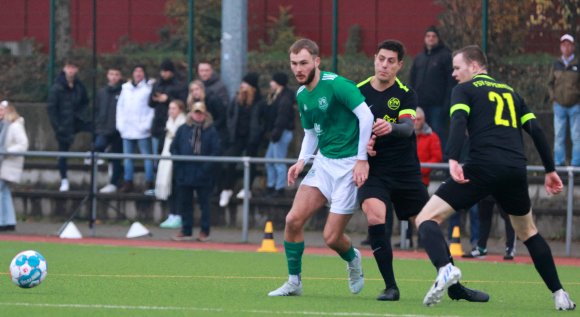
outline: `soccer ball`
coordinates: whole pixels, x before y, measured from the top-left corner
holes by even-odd
[[[39,252],[32,250],[28,250],[19,253],[14,257],[10,265],[10,273],[12,282],[22,288],[31,288],[39,285],[45,278],[47,274],[47,263],[44,257]]]

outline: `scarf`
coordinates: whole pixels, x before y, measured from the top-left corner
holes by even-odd
[[[193,149],[193,154],[196,155],[200,155],[201,153],[201,136],[203,127],[203,123],[199,123],[194,121],[192,124],[193,132],[192,137],[190,141],[190,143]]]

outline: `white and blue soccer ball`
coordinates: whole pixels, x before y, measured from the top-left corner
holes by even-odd
[[[10,273],[12,282],[22,288],[31,288],[37,286],[46,278],[47,272],[47,262],[43,256],[39,252],[32,250],[27,250],[19,253],[14,257],[10,265]]]

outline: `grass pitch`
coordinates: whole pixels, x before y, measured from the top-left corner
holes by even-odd
[[[347,286],[345,264],[338,256],[305,255],[303,259],[304,295],[299,297],[269,298],[267,293],[281,285],[286,279],[286,263],[283,253],[271,254],[240,252],[210,251],[40,243],[0,242],[0,316],[273,316],[537,316],[563,315],[579,316],[580,312],[556,312],[551,295],[532,266],[525,264],[478,262],[457,262],[463,273],[463,284],[486,291],[492,296],[490,302],[482,304],[452,301],[447,297],[436,307],[423,307],[422,299],[435,277],[435,271],[427,260],[395,260],[395,271],[401,292],[401,300],[397,302],[379,302],[374,299],[384,286],[373,258],[364,257],[366,283],[364,290],[358,295],[350,294]],[[48,261],[48,276],[40,286],[32,289],[20,289],[10,281],[8,271],[10,261],[18,252],[32,248],[42,253]],[[577,303],[580,299],[580,267],[560,266],[559,273],[566,289]]]

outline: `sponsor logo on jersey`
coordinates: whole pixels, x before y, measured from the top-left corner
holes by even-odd
[[[393,97],[389,99],[387,104],[389,109],[393,110],[397,110],[400,106],[400,100],[398,98],[394,97]]]
[[[303,106],[304,111],[307,111],[307,106],[305,103]]]
[[[314,123],[314,129],[316,134],[319,135],[323,134],[324,132],[321,127],[320,124],[316,123]]]
[[[328,102],[325,96],[324,96],[318,99],[318,101],[320,110],[325,111],[328,109]]]
[[[395,123],[397,122],[397,118],[391,118],[388,114],[384,114],[386,115],[382,118],[386,121],[391,123]]]

